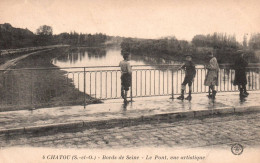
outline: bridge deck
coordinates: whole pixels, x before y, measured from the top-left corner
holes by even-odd
[[[194,94],[191,102],[185,101],[180,101],[176,99],[172,100],[168,97],[136,98],[132,104],[130,103],[125,108],[121,100],[106,101],[102,104],[87,105],[85,110],[83,106],[71,106],[65,107],[45,108],[33,110],[26,110],[3,112],[0,113],[0,131],[43,126],[65,124],[81,122],[87,123],[90,122],[95,122],[107,120],[124,119],[132,119],[144,116],[152,116],[162,114],[166,114],[190,112],[216,109],[235,108],[245,108],[255,106],[260,106],[260,101],[259,99],[260,91],[249,91],[250,95],[245,100],[241,102],[238,95],[238,92],[228,93],[218,93],[215,102],[214,102],[206,97],[206,94]]]

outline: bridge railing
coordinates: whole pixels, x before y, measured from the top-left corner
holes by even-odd
[[[101,66],[97,67],[82,67],[56,68],[20,69],[16,69],[0,70],[0,107],[18,107],[29,106],[34,107],[49,106],[72,105],[91,103],[96,100],[115,99],[121,98],[121,72],[118,66]],[[173,98],[181,92],[181,84],[183,81],[185,75],[185,71],[176,69],[181,65],[164,65],[142,66],[133,66],[132,79],[132,86],[128,93],[128,97],[131,98],[158,96],[168,96]],[[220,69],[218,79],[219,83],[216,89],[219,92],[231,92],[238,91],[237,86],[233,86],[233,82],[235,77],[235,73],[233,69],[229,68],[230,66],[225,65]],[[251,91],[260,90],[260,69],[257,65],[252,65],[247,68],[247,89]],[[196,75],[192,84],[193,93],[208,93],[208,87],[204,86],[204,82],[207,71],[203,66],[198,66],[196,69]]]
[[[166,66],[166,67],[161,66],[158,68],[133,68],[132,77],[132,86],[128,93],[128,97],[136,98],[138,97],[161,96],[173,96],[180,93],[181,85],[185,76],[185,70],[177,70],[177,66],[173,67]],[[108,70],[102,71],[92,70],[90,71],[86,71],[86,93],[96,98],[105,99],[112,99],[121,98],[121,79],[120,81],[121,74],[120,70]],[[226,68],[221,68],[219,72],[218,85],[215,89],[219,92],[229,92],[238,91],[237,87],[233,85],[235,74],[234,70]],[[207,72],[207,70],[203,68],[196,68],[196,75],[192,84],[193,93],[204,93],[208,92],[208,87],[204,86],[204,82]],[[248,68],[247,74],[248,86],[247,84],[248,90],[259,90],[259,68]]]

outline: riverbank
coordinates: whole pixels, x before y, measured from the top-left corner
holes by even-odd
[[[86,97],[86,104],[99,103],[100,101],[93,98],[83,93],[76,89],[71,79],[66,76],[67,72],[61,70],[57,67],[50,62],[53,58],[67,54],[69,50],[69,47],[63,47],[61,48],[55,48],[52,50],[45,52],[38,52],[25,58],[21,60],[11,67],[8,68],[12,69],[16,69],[15,71],[11,70],[1,71],[0,74],[1,81],[0,88],[1,92],[0,111],[30,109],[46,107],[62,106],[75,105],[84,105],[84,97]],[[30,68],[42,68],[44,67],[56,67],[55,69],[29,70],[19,70],[17,69]]]
[[[31,53],[40,51],[54,48],[61,47],[67,47],[70,45],[52,45],[48,46],[44,46],[32,47],[24,48],[14,49],[10,49],[0,50],[0,65],[5,64],[6,62],[21,56],[27,55]],[[0,69],[2,69],[1,67]]]
[[[224,43],[221,46],[217,45],[204,46],[196,45],[191,42],[180,40],[174,38],[170,39],[134,39],[128,38],[123,40],[121,44],[122,52],[128,51],[136,55],[146,56],[153,57],[159,57],[169,62],[172,60],[177,61],[181,61],[185,60],[185,54],[192,54],[193,60],[196,64],[205,64],[208,62],[207,55],[208,52],[213,52],[215,56],[220,64],[233,64],[234,60],[237,56],[237,50],[244,48],[237,46],[232,46],[228,44]],[[244,49],[246,54],[245,57],[249,63],[259,63],[259,59],[256,55],[255,49]]]

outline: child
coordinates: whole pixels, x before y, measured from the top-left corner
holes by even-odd
[[[119,65],[121,69],[121,95],[124,100],[124,103],[127,103],[127,92],[129,89],[129,88],[131,85],[132,70],[129,61],[128,63],[130,56],[129,56],[130,54],[129,53],[125,53],[123,56],[124,60],[122,61],[120,61]]]
[[[186,86],[187,83],[189,87],[189,94],[185,99],[190,101],[192,99],[191,95],[192,87],[192,83],[194,78],[196,74],[195,66],[193,62],[192,63],[192,58],[191,54],[186,54],[186,59],[185,57],[186,61],[185,63],[182,67],[181,65],[181,69],[185,69],[185,77],[181,87],[182,87],[181,90],[181,94],[177,99],[183,100],[184,98],[184,93]]]

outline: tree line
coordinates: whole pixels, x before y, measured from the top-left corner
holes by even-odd
[[[249,48],[257,50],[260,50],[260,33],[256,33],[258,34],[252,34],[249,40],[248,47],[249,45]]]
[[[54,36],[54,40],[58,43],[73,45],[82,46],[97,46],[105,43],[108,37],[104,34],[100,33],[92,35],[93,34],[86,34],[78,33],[74,31],[75,32],[66,33],[62,33],[58,35]]]
[[[193,37],[192,42],[195,46],[200,47],[212,47],[215,49],[236,49],[240,47],[240,45],[236,40],[236,36],[234,35],[228,35],[221,33],[213,33],[215,34],[201,35],[197,35]]]
[[[36,33],[34,33],[27,29],[17,28],[12,27],[10,23],[6,23],[4,24],[0,24],[0,49],[6,49],[19,48],[37,46],[43,46],[59,44],[64,44],[82,46],[100,46],[100,45],[105,43],[109,37],[106,35],[101,33],[91,34],[86,34],[74,32],[66,33],[62,33],[57,35],[53,35],[53,30],[51,26],[44,25],[39,27],[36,31]]]
[[[251,35],[248,41],[246,36],[244,36],[244,40],[242,44],[237,41],[235,35],[229,35],[222,33],[216,33],[205,35],[195,35],[191,42],[184,40],[179,40],[174,37],[167,37],[159,39],[147,39],[125,38],[109,36],[101,33],[89,34],[78,33],[74,31],[69,33],[65,32],[57,35],[53,35],[53,30],[51,26],[44,25],[39,27],[34,33],[27,29],[17,28],[12,27],[11,24],[6,23],[4,24],[0,24],[0,49],[7,49],[50,45],[61,44],[80,46],[101,46],[109,42],[121,42],[122,52],[127,51],[141,55],[152,55],[159,56],[165,59],[182,59],[185,53],[192,53],[194,59],[200,61],[208,51],[213,51],[220,63],[231,62],[236,56],[236,51],[243,48],[247,49],[250,62],[258,62],[254,55],[254,51],[260,50],[260,33],[254,34]]]
[[[260,34],[252,35],[250,39],[248,44],[240,44],[236,39],[236,35],[228,35],[221,33],[212,33],[214,34],[202,35],[195,35],[191,42],[184,40],[178,40],[174,37],[170,37],[158,39],[142,39],[126,38],[121,42],[122,53],[128,51],[135,54],[142,55],[150,55],[159,56],[164,59],[181,60],[183,59],[184,54],[188,53],[192,54],[194,59],[198,62],[203,62],[203,59],[206,59],[206,53],[210,51],[214,52],[216,56],[220,63],[228,63],[232,62],[237,55],[236,52],[240,49],[247,49],[247,57],[250,62],[260,62],[256,58],[254,54],[254,50],[260,49]]]

